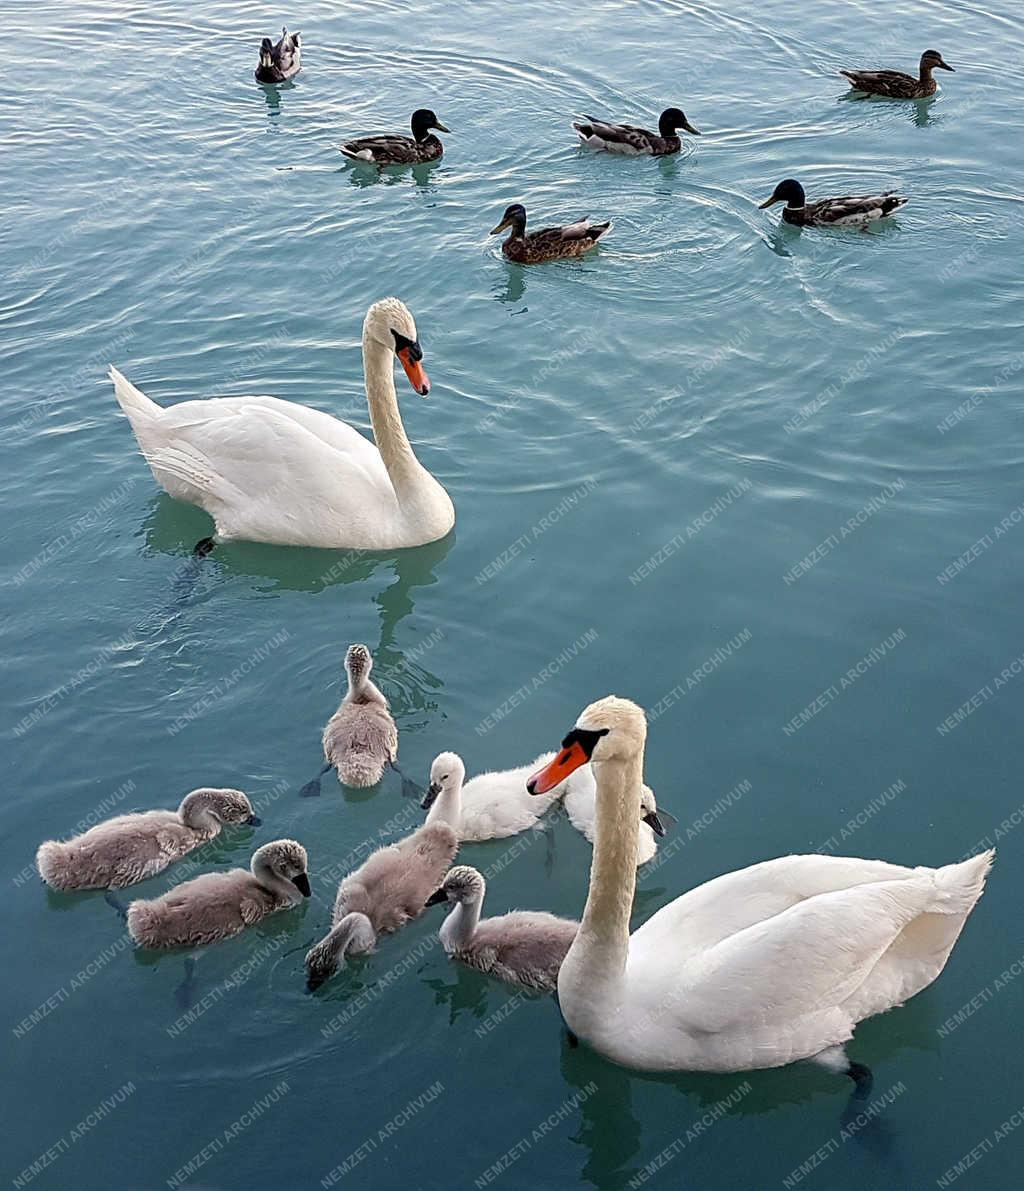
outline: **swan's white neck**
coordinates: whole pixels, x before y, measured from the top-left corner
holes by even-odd
[[[561,974],[559,980],[560,994],[579,995],[591,1000],[613,985],[622,977],[628,952],[630,917],[635,890],[643,761],[642,747],[635,756],[626,758],[591,762],[596,784],[596,825],[589,891],[580,929],[561,970],[571,988],[564,989]]]
[[[424,470],[416,458],[405,431],[400,412],[394,380],[394,353],[364,331],[362,349],[367,397],[374,438],[399,500],[414,489]]]
[[[443,824],[449,826],[457,835],[460,829],[462,802],[461,796],[462,788],[462,782],[457,780],[451,780],[449,784],[443,787],[429,811],[425,823],[429,825]]]
[[[442,924],[439,937],[445,950],[449,953],[467,948],[471,943],[480,918],[482,906],[482,894],[478,894],[464,902],[458,902]]]

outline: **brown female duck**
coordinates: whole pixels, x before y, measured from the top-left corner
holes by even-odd
[[[587,215],[571,225],[549,227],[527,234],[526,229],[527,214],[524,205],[516,203],[507,208],[500,223],[489,233],[495,236],[507,228],[511,229],[510,236],[502,243],[502,252],[509,259],[520,264],[530,264],[579,256],[593,248],[601,237],[612,227],[611,222],[592,223]]]
[[[932,76],[933,69],[938,68],[953,72],[953,68],[946,63],[938,51],[930,49],[923,53],[920,61],[918,78],[902,72],[889,70],[875,71],[854,71],[842,70],[838,72],[849,79],[853,88],[859,91],[891,98],[908,99],[925,98],[935,94],[938,85]]]

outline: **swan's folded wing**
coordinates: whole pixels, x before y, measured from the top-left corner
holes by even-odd
[[[810,854],[779,857],[716,877],[678,897],[647,920],[633,935],[631,947],[682,949],[688,952],[703,952],[740,931],[771,918],[811,897],[884,881],[904,880],[914,876],[914,869],[882,861]]]
[[[681,966],[672,1015],[690,1030],[715,1033],[736,1028],[750,1029],[775,1024],[781,1027],[838,1007],[855,992],[907,924],[934,903],[935,888],[930,871],[914,879],[881,882],[812,897],[767,920],[742,930]]]
[[[269,502],[279,506],[296,507],[299,502],[318,501],[327,508],[337,499],[339,478],[353,491],[352,501],[394,499],[394,493],[377,448],[348,426],[316,411],[281,402],[257,397],[186,404],[216,406],[216,411],[182,411],[167,430],[164,443],[146,452],[152,468],[165,470],[207,498],[195,503],[232,504],[240,500]]]

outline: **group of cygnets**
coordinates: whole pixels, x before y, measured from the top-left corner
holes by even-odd
[[[344,965],[346,956],[372,951],[380,935],[393,932],[432,905],[446,903],[453,907],[439,934],[446,952],[467,964],[522,987],[551,991],[579,923],[544,912],[519,911],[480,920],[486,885],[482,874],[468,865],[451,866],[462,842],[504,838],[535,827],[546,811],[561,798],[569,820],[590,842],[594,842],[596,785],[588,764],[542,795],[527,793],[528,776],[552,761],[552,752],[516,769],[481,774],[466,782],[463,759],[451,751],[436,756],[421,807],[428,812],[424,824],[399,841],[379,848],[339,883],[330,931],[305,957],[308,987],[315,990]],[[45,841],[37,851],[37,867],[46,884],[57,890],[120,889],[153,877],[215,837],[225,825],[261,826],[247,795],[236,789],[202,788],[187,794],[176,811],[159,810],[115,816],[66,841]],[[130,936],[139,946],[157,949],[200,946],[226,939],[311,895],[306,849],[296,840],[282,839],[263,844],[252,856],[250,868],[207,873],[180,884],[156,898],[134,900],[124,911]],[[397,770],[398,732],[386,698],[370,677],[373,660],[366,645],[353,644],[344,658],[349,689],[323,732],[324,770],[300,791],[306,797],[320,793],[319,777],[333,768],[345,786],[364,788],[378,784],[389,766]],[[652,859],[670,816],[658,811],[654,792],[642,785],[637,865]]]

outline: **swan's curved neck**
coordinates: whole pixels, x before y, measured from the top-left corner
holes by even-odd
[[[425,823],[432,825],[442,824],[451,827],[457,834],[460,828],[462,799],[461,800],[462,783],[458,781],[452,781],[441,789],[428,814]]]
[[[279,899],[287,903],[296,903],[301,899],[301,895],[295,885],[276,871],[270,864],[262,860],[252,862],[251,869],[252,875],[259,885],[273,894]]]
[[[217,835],[221,828],[221,822],[209,805],[203,794],[198,792],[193,792],[184,799],[179,809],[179,814],[184,824],[191,829],[206,834]]]
[[[422,471],[406,434],[400,413],[394,379],[393,352],[364,333],[363,344],[363,359],[368,405],[375,441],[396,492],[401,497],[403,487],[408,489]]]
[[[447,917],[440,930],[439,937],[446,951],[450,952],[466,949],[471,943],[480,918],[482,906],[482,894],[478,894],[467,900],[458,902]]]
[[[588,896],[580,930],[572,948],[581,975],[606,978],[620,975],[624,968],[628,949],[630,917],[635,890],[643,764],[642,749],[634,757],[592,762],[596,785],[596,819],[594,848]]]
[[[386,703],[384,696],[376,685],[366,674],[355,675],[347,673],[348,688],[347,701],[374,702]]]

